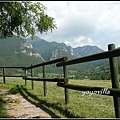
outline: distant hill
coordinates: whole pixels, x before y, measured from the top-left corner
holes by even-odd
[[[67,44],[62,43],[58,43],[54,41],[53,42],[49,42],[36,36],[35,36],[34,40],[31,40],[31,37],[26,39],[21,38],[14,35],[12,38],[8,38],[4,40],[0,40],[0,55],[1,57],[0,62],[0,66],[29,66],[32,64],[37,64],[42,62],[51,60],[65,56],[67,56],[69,60],[81,57],[87,56],[98,53],[105,51],[96,46],[91,46],[89,45],[81,47],[73,48],[70,46],[65,45]],[[108,78],[109,78],[110,75],[108,73],[109,69],[108,60],[96,60],[98,61],[89,62],[73,65],[68,66],[69,74],[71,77],[72,75],[74,76],[81,79],[88,78],[92,79],[92,78],[96,79],[99,75],[99,79],[104,76]],[[62,73],[62,68],[58,69],[55,65],[50,65],[52,66],[47,67],[47,71],[50,72],[55,72]],[[36,72],[38,73],[41,71],[39,70]]]
[[[44,60],[38,52],[34,49],[33,48],[31,43],[29,43],[25,40],[21,38],[14,35],[12,38],[8,38],[3,40],[0,40],[0,55],[1,57],[0,62],[0,66],[4,66],[2,65],[9,66],[29,66],[27,65],[38,63]]]
[[[26,39],[31,43],[33,47],[43,58],[43,59],[47,61],[58,58],[65,56],[67,56],[69,60],[72,59],[78,58],[91,55],[94,54],[100,53],[105,51],[96,46],[91,46],[89,45],[81,47],[73,48],[70,46],[65,45],[67,44],[62,43],[58,43],[54,41],[53,42],[49,42],[36,36],[35,36],[34,40],[31,40],[31,38]],[[70,76],[74,74],[76,74],[76,78],[82,78],[80,79],[87,78],[92,78],[96,79],[99,75],[99,79],[101,79],[101,75],[102,77],[104,72],[107,80],[108,79],[109,79],[110,74],[105,72],[108,71],[109,67],[108,62],[108,60],[104,59],[106,60],[100,60],[88,62],[79,64],[73,65],[68,66]],[[95,71],[98,72],[96,76],[95,74]]]
[[[87,46],[79,47],[73,49],[75,54],[76,54],[77,57],[81,57],[90,55],[102,52],[103,52],[105,51],[96,46],[92,46],[88,45]]]
[[[46,61],[53,59],[60,58],[58,57],[66,56],[70,59],[72,59],[76,58],[90,55],[98,53],[105,51],[96,46],[89,46],[91,45],[81,47],[73,48],[70,46],[65,45],[67,44],[54,42],[49,42],[36,36],[35,36],[34,40],[31,40],[31,38],[26,39],[32,44],[34,49],[37,50]]]

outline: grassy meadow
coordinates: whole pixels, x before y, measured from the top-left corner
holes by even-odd
[[[64,97],[64,88],[60,87],[59,88],[56,84],[58,83],[48,82],[47,83],[47,95],[48,96],[44,97],[43,92],[43,82],[39,81],[34,81],[34,90],[32,90],[31,81],[27,81],[27,85],[25,87],[25,83],[23,79],[19,78],[6,78],[6,84],[3,84],[3,80],[1,76],[0,79],[0,88],[6,89],[10,90],[13,94],[17,94],[21,95],[30,102],[31,102],[42,109],[46,111],[54,118],[115,118],[114,105],[113,101],[113,97],[111,96],[102,95],[96,94],[91,95],[87,94],[83,96],[82,93],[82,91],[78,91],[69,89],[69,99],[70,103],[67,105],[65,104]],[[111,81],[105,80],[89,80],[85,79],[87,80],[69,80],[69,83],[78,85],[95,86],[107,87],[111,87]]]

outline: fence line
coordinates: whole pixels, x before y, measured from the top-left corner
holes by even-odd
[[[68,58],[66,56],[58,59],[57,59],[46,62],[41,63],[36,65],[33,65],[29,67],[23,68],[23,70],[28,69],[39,67],[52,64],[59,62],[63,62],[68,60]]]
[[[57,59],[46,62],[41,63],[36,65],[32,65],[28,67],[0,67],[1,68],[3,68],[3,75],[0,75],[1,76],[3,76],[3,81],[5,84],[5,77],[19,77],[17,76],[10,76],[5,74],[5,68],[21,68],[25,71],[25,75],[23,76],[18,76],[23,78],[25,81],[25,86],[27,80],[31,80],[32,84],[32,89],[34,89],[34,85],[33,81],[43,81],[44,92],[44,96],[46,96],[47,92],[46,81],[51,82],[57,82],[57,86],[60,87],[64,87],[65,93],[65,103],[68,104],[69,102],[69,92],[68,90],[70,89],[82,91],[100,91],[105,89],[106,90],[110,92],[106,93],[104,90],[104,94],[102,91],[101,94],[104,95],[113,96],[114,102],[115,114],[116,118],[120,118],[120,93],[119,78],[118,69],[117,56],[120,56],[120,48],[116,49],[114,44],[109,44],[108,47],[108,51],[84,57],[71,60],[67,60],[69,59],[66,57],[64,57]],[[70,84],[68,82],[68,73],[67,66],[70,65],[86,62],[88,62],[102,59],[106,59],[107,57],[109,60],[111,76],[112,88],[96,87],[92,86],[85,86]],[[64,78],[46,78],[46,65],[55,64],[55,62],[57,67],[63,67],[63,70]],[[37,68],[35,67],[42,67],[43,71],[43,78],[35,78],[34,76],[34,72],[33,68]],[[30,69],[31,71],[31,76],[30,79],[27,75],[27,70]],[[100,93],[95,93],[98,94]]]
[[[28,66],[30,67],[23,68],[24,71],[25,69],[25,73],[26,77],[22,78],[25,79],[25,84],[26,86],[26,81],[29,80],[33,80],[31,81],[32,87],[33,90],[34,88],[34,82],[32,81],[43,81],[44,96],[46,96],[47,92],[47,88],[46,81],[49,82],[61,82],[68,83],[68,80],[66,76],[67,72],[65,67],[63,65],[63,69],[64,79],[58,78],[53,79],[55,78],[46,78],[46,65],[49,65],[54,64],[60,62],[64,62],[68,60],[68,59],[65,55],[64,57],[56,59],[46,62],[44,62],[39,64]],[[34,78],[34,73],[33,68],[37,68],[35,67],[42,67],[43,71],[43,78]],[[65,103],[68,103],[68,91],[65,87]],[[29,69],[31,69],[31,78],[28,78],[27,76],[27,72],[26,71]]]
[[[75,90],[82,91],[90,92],[94,94],[98,94],[111,96],[120,97],[120,89],[112,88],[100,87],[90,86],[76,85],[71,84],[57,83],[57,86],[71,89]]]
[[[114,88],[119,91],[116,92],[113,93],[117,93],[118,92],[119,94],[116,95],[118,96],[115,96],[112,94],[114,100],[114,104],[115,114],[116,118],[120,118],[120,98],[119,98],[120,96],[119,96],[120,92],[119,89],[120,91],[119,87],[120,89],[119,84],[119,78],[118,69],[117,58],[115,57],[120,56],[120,48],[116,49],[115,50],[115,45],[113,44],[109,44],[108,47],[108,51],[92,55],[84,57],[71,60],[69,60],[63,63],[64,62],[58,63],[56,65],[57,67],[71,65],[79,63],[87,62],[103,59],[109,58],[110,65],[111,79],[112,84],[112,88]],[[75,90],[83,90],[84,87],[84,90],[88,90],[92,89],[95,90],[92,88],[84,86],[80,86],[67,84],[58,83],[57,85],[61,87],[67,88]],[[111,92],[113,92],[112,90]]]
[[[58,63],[55,65],[58,67],[65,65],[71,65],[80,63],[93,61],[103,59],[115,57],[120,56],[120,48],[117,49],[108,51],[99,53],[98,54],[94,54],[89,56],[84,57],[71,60],[67,61],[63,63],[64,62]]]
[[[6,83],[6,79],[4,78],[9,77],[24,77],[26,75],[7,75],[5,71],[5,68],[9,68],[7,69],[14,68],[22,69],[26,67],[14,66],[15,67],[11,66],[2,66],[4,67],[0,66],[0,68],[4,69],[2,70],[3,72],[4,73],[0,75],[0,77],[3,77],[3,83],[5,84]]]

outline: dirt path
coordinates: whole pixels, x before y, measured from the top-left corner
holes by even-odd
[[[38,107],[37,107],[29,102],[21,96],[19,95],[14,94],[10,94],[7,90],[4,90],[0,89],[0,94],[5,94],[6,108],[8,112],[9,116],[12,116],[12,118],[51,118],[51,116],[47,113]]]

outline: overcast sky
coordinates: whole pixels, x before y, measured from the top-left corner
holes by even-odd
[[[107,45],[113,43],[117,46],[116,47],[120,46],[120,1],[41,1],[42,4],[47,7],[47,14],[52,17],[55,18],[55,22],[57,26],[57,30],[56,28],[52,33],[50,32],[46,34],[37,34],[39,37],[48,41],[55,41],[60,43],[63,42],[68,45],[72,46],[74,48],[79,46],[90,45],[94,45],[99,47],[104,50],[107,50]]]

